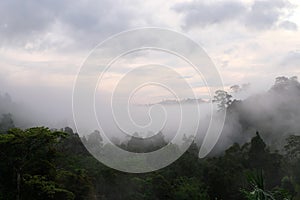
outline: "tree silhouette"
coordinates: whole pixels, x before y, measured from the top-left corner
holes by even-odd
[[[215,93],[215,95],[212,101],[218,104],[219,111],[220,110],[224,110],[231,105],[232,101],[232,96],[225,91],[221,90],[217,90]]]

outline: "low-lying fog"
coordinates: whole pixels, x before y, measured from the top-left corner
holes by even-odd
[[[281,77],[265,92],[249,96],[241,101],[234,101],[227,110],[227,116],[223,131],[216,147],[223,149],[234,142],[238,142],[242,143],[248,140],[254,135],[256,131],[260,131],[263,138],[269,143],[274,145],[282,143],[284,137],[289,134],[299,134],[300,126],[300,85],[296,77],[287,78]],[[101,127],[93,120],[89,119],[85,119],[84,129],[86,133],[79,133],[82,135],[91,133],[96,129],[100,130],[106,134],[109,138],[118,137],[122,139],[127,137],[125,133],[129,135],[136,133],[141,137],[146,138],[152,136],[160,131],[164,134],[166,140],[171,140],[177,131],[187,135],[192,134],[193,130],[197,130],[198,138],[202,138],[206,132],[211,117],[212,105],[216,109],[216,104],[210,104],[209,102],[193,103],[177,103],[172,104],[158,103],[149,105],[145,104],[138,104],[120,105],[111,110],[109,106],[96,106],[96,114]],[[71,106],[71,101],[66,100],[70,92],[57,93],[40,90],[38,94],[27,94],[32,97],[32,104],[29,106],[23,103],[18,103],[8,94],[2,93],[0,97],[0,113],[11,113],[15,122],[16,126],[24,128],[32,126],[49,126],[52,128],[60,128],[68,126],[75,128],[72,117]],[[229,91],[233,96],[237,97],[239,91]],[[47,105],[46,101],[53,101]]]

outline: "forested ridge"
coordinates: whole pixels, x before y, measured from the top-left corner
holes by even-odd
[[[221,109],[227,109],[228,115],[225,126],[226,132],[235,132],[229,135],[223,134],[220,141],[226,137],[231,138],[232,143],[224,150],[217,149],[209,157],[198,159],[199,143],[192,143],[187,152],[170,166],[154,172],[142,174],[133,174],[121,172],[107,167],[91,156],[82,143],[82,141],[87,145],[102,145],[101,133],[96,131],[84,138],[80,138],[78,134],[68,127],[59,130],[55,130],[44,127],[37,127],[25,129],[16,128],[13,115],[3,113],[0,124],[0,200],[18,199],[17,200],[71,199],[136,200],[162,200],[166,199],[175,200],[215,200],[272,199],[281,200],[285,199],[296,200],[300,199],[300,136],[298,108],[300,93],[299,81],[294,77],[289,78],[279,77],[272,88],[265,94],[251,97],[243,101],[239,100],[227,101],[220,104]],[[134,136],[127,142],[120,142],[120,147],[136,152],[143,151]],[[158,149],[165,143],[163,136],[158,136],[151,144],[148,150]],[[266,103],[273,106],[262,110]],[[255,101],[258,108],[251,108]],[[233,121],[238,121],[233,126]],[[179,148],[174,145],[174,149]],[[183,138],[187,140],[192,138]]]

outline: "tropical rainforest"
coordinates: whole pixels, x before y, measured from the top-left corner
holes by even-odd
[[[167,167],[154,172],[139,174],[134,174],[117,171],[106,166],[94,158],[86,149],[83,143],[87,145],[103,145],[100,131],[95,131],[86,137],[82,138],[69,127],[58,129],[43,127],[24,128],[16,126],[13,114],[3,113],[0,122],[0,200],[46,200],[50,199],[65,200],[224,200],[272,200],[300,200],[300,194],[300,100],[300,84],[296,77],[278,77],[270,90],[262,94],[254,95],[242,100],[232,100],[232,96],[224,91],[216,91],[215,102],[219,104],[220,112],[226,108],[228,114],[220,141],[208,156],[200,159],[198,155],[200,145],[198,141],[193,142],[187,151],[176,161]],[[132,137],[129,141],[118,144],[122,148],[137,152],[143,151],[136,138]],[[164,137],[160,135],[152,141],[150,150],[159,148],[165,144]],[[12,101],[7,97],[1,96],[0,101]],[[193,139],[186,136],[185,140]],[[227,141],[225,147],[222,141]]]

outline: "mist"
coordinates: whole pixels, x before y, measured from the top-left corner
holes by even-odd
[[[281,77],[277,77],[273,86],[271,86],[269,90],[252,95],[243,100],[234,100],[227,111],[226,121],[224,127],[221,137],[218,143],[217,148],[224,150],[225,149],[232,144],[236,142],[242,144],[249,141],[254,135],[257,130],[264,140],[274,149],[282,148],[283,145],[287,136],[294,134],[298,135],[300,118],[300,85],[296,76],[288,78],[283,76]]]
[[[256,90],[248,84],[248,88],[237,91],[228,91],[233,97],[233,101],[227,109],[227,114],[223,130],[216,146],[213,152],[221,152],[234,143],[238,143],[242,144],[249,141],[258,130],[268,144],[275,148],[282,146],[286,137],[292,134],[300,134],[297,132],[300,128],[300,87],[297,77],[285,78],[287,77],[278,77],[273,85],[267,91]],[[128,108],[129,113],[117,111],[116,113],[112,113],[109,106],[101,101],[97,111],[98,123],[93,123],[93,120],[85,119],[84,127],[79,128],[85,131],[80,136],[88,135],[95,130],[102,130],[109,139],[117,138],[121,141],[126,141],[131,135],[135,134],[144,139],[151,137],[160,132],[162,132],[167,143],[172,140],[175,134],[179,134],[187,136],[193,135],[193,130],[196,130],[196,142],[200,146],[207,131],[212,113],[211,106],[218,106],[215,104],[211,105],[209,101],[194,102],[189,104],[180,103],[180,99],[177,103],[169,104],[159,102],[150,105],[146,104],[140,105],[134,104],[130,104]],[[16,126],[22,128],[26,128],[34,126],[47,126],[58,129],[69,126],[76,131],[72,115],[71,96],[71,92],[65,89],[44,89],[37,87],[31,91],[26,91],[27,97],[26,101],[15,101],[14,97],[7,93],[2,93],[0,97],[0,114],[11,113]],[[192,114],[197,108],[199,112]],[[111,114],[116,114],[114,119]],[[121,105],[121,107],[126,107],[126,105]],[[179,125],[182,125],[179,131]]]

